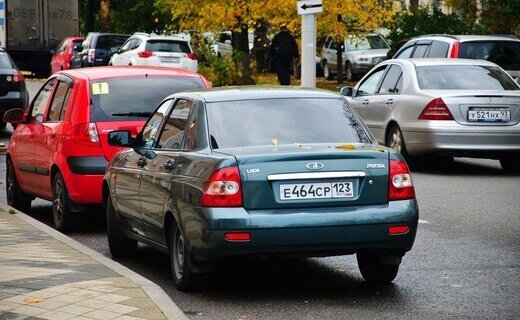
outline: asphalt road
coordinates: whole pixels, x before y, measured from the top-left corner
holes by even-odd
[[[415,319],[518,319],[520,315],[520,213],[520,176],[509,176],[502,171],[498,162],[492,160],[458,159],[446,168],[433,166],[412,172],[420,208],[420,223],[415,246],[404,258],[398,275],[393,285],[384,287],[371,287],[362,280],[354,256],[307,259],[235,260],[221,264],[209,289],[199,293],[183,293],[175,290],[171,282],[168,257],[146,246],[141,246],[136,257],[119,262],[160,285],[191,319]],[[92,212],[84,217],[81,229],[67,234],[73,238],[109,257],[102,213]],[[30,215],[51,225],[51,207],[48,201],[34,200]],[[5,179],[5,157],[1,156],[0,179]],[[9,130],[0,134],[0,142],[8,143]],[[0,190],[0,201],[5,201],[5,190]],[[30,91],[35,90],[35,85],[30,83]]]

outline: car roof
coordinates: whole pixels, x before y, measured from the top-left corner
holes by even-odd
[[[470,41],[520,41],[520,39],[510,35],[460,35],[438,34],[432,34],[428,35],[423,35],[416,37],[410,40],[426,39],[431,38],[449,38],[453,40],[460,40],[461,42]]]
[[[142,33],[135,33],[130,37],[137,37],[146,40],[174,40],[178,41],[189,42],[185,38],[179,35],[161,35]]]
[[[185,69],[166,67],[151,67],[129,66],[102,66],[100,67],[92,67],[88,68],[72,69],[61,71],[58,73],[69,75],[75,78],[83,78],[91,80],[105,79],[110,78],[129,77],[152,76],[173,76],[171,75],[182,77],[201,77],[199,74]]]
[[[245,100],[268,99],[293,98],[341,98],[339,94],[329,91],[317,89],[311,89],[292,87],[288,87],[284,88],[278,87],[248,86],[243,86],[241,87],[228,87],[216,88],[204,91],[196,91],[179,93],[169,96],[169,98],[176,96],[190,96],[209,102],[236,101]]]
[[[393,59],[387,60],[383,62],[385,64],[402,62],[403,63],[407,63],[407,61],[415,66],[425,66],[448,65],[467,65],[490,66],[498,66],[494,63],[489,61],[484,60],[470,59],[464,59],[442,58],[409,58],[407,59]]]

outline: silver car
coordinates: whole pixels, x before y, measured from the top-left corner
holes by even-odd
[[[416,160],[418,156],[437,154],[450,157],[455,156],[466,156],[499,159],[504,170],[520,172],[520,87],[506,72],[494,63],[482,60],[438,59],[395,59],[386,61],[373,68],[354,88],[344,87],[341,92],[364,120],[372,132],[380,143],[398,150],[411,161]]]

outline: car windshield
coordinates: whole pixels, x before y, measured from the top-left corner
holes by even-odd
[[[112,48],[117,48],[119,47],[127,40],[128,36],[118,35],[100,35],[97,40],[96,45],[96,49],[100,49],[109,50]]]
[[[170,40],[148,40],[146,44],[146,51],[159,52],[169,52],[186,53],[190,53],[191,51],[187,42],[186,41]]]
[[[90,112],[90,121],[97,121],[142,120],[148,118],[149,114],[153,112],[159,103],[168,95],[187,90],[204,87],[202,80],[197,77],[139,77],[101,80],[91,83],[91,92],[92,106]]]
[[[419,87],[426,90],[519,90],[519,86],[502,70],[498,67],[488,66],[460,65],[437,65],[435,66],[421,66],[416,68]]]
[[[344,99],[302,98],[278,98],[276,99],[267,99],[215,102],[207,103],[207,110],[209,127],[213,148],[227,148],[284,144],[307,143],[371,143],[371,139],[366,129]]]
[[[357,37],[353,36],[346,39],[346,43],[347,51],[371,50],[378,49],[388,49],[389,47],[382,37],[378,35],[372,35],[364,37]]]
[[[520,41],[473,41],[469,42],[461,42],[459,56],[461,58],[478,59],[482,59],[490,61],[499,65],[505,70],[520,70]]]
[[[0,69],[13,69],[13,66],[9,57],[7,53],[5,52],[0,52]]]

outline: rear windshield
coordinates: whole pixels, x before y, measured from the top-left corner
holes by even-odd
[[[369,50],[378,49],[388,49],[389,47],[382,37],[377,35],[371,35],[373,36],[368,36],[360,38],[358,37],[351,37],[346,40],[347,47],[347,51]]]
[[[273,99],[250,100],[207,103],[207,110],[209,127],[213,148],[227,148],[284,144],[307,143],[371,143],[371,140],[364,126],[343,99],[319,99],[315,98],[283,99]]]
[[[419,86],[421,89],[430,90],[520,90],[517,84],[503,71],[499,67],[485,66],[459,65],[446,65],[438,66],[425,66],[417,67],[416,70]]]
[[[13,69],[13,66],[9,57],[7,53],[5,52],[0,52],[0,69]]]
[[[91,84],[91,94],[92,106],[90,112],[90,121],[109,121],[132,120],[140,120],[147,119],[157,106],[166,96],[182,91],[204,87],[202,80],[197,77],[177,77],[173,78],[163,77],[137,77],[133,78],[111,79],[93,82]]]
[[[460,47],[459,58],[482,59],[490,61],[499,65],[505,70],[520,70],[520,41],[481,41],[475,42],[461,42]]]
[[[112,48],[117,48],[121,46],[128,38],[128,36],[116,35],[99,35],[96,44],[96,49],[100,49],[109,50]]]
[[[146,44],[146,51],[159,52],[167,52],[186,53],[191,53],[188,43],[184,41],[166,40],[149,40]]]

